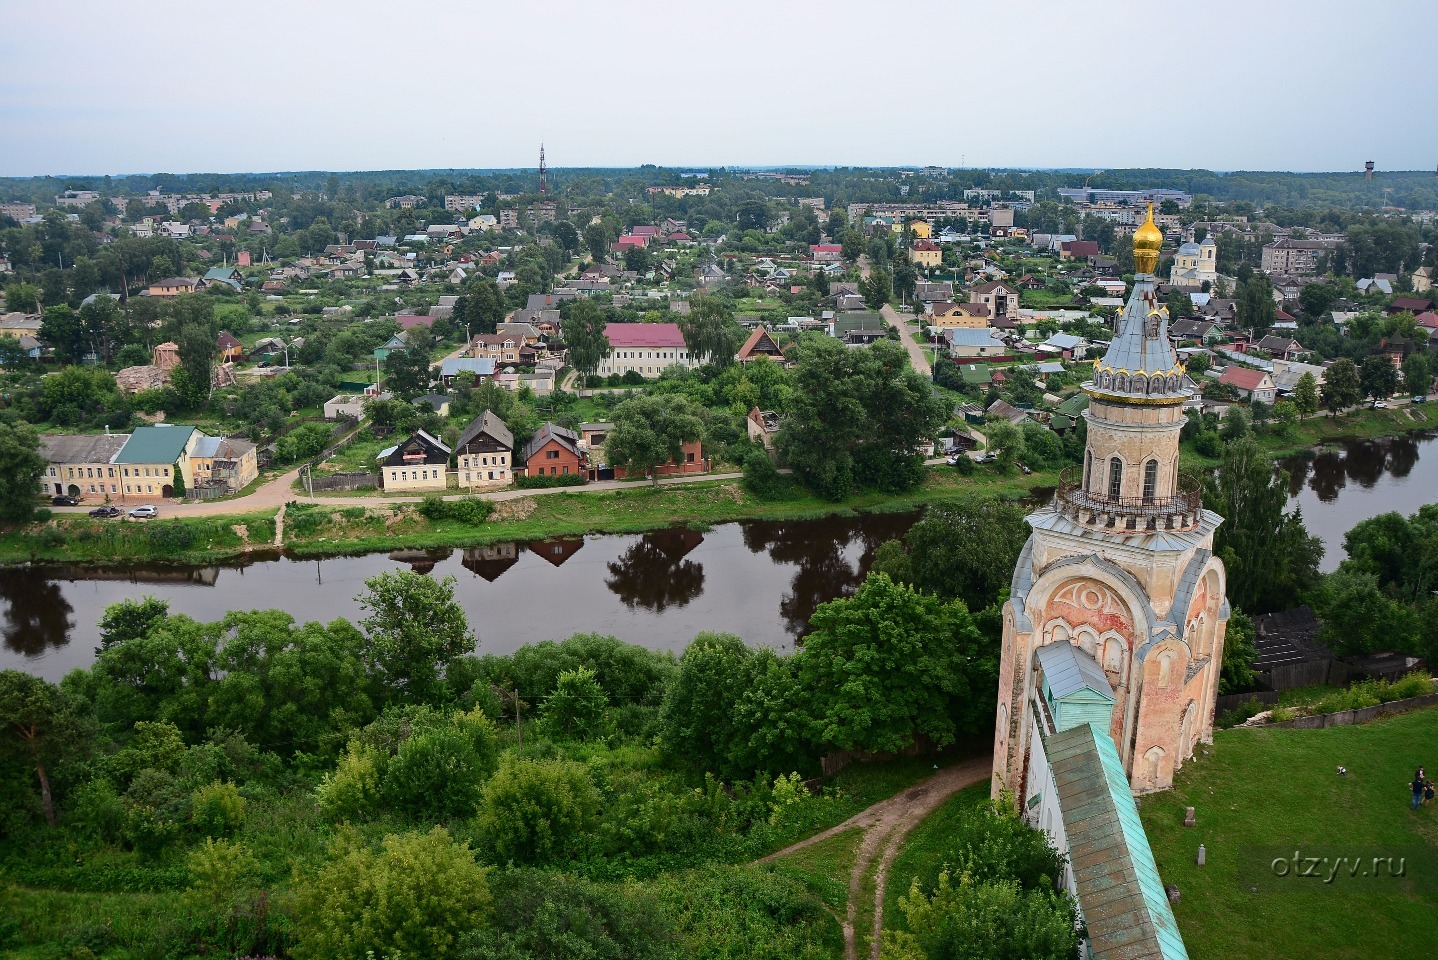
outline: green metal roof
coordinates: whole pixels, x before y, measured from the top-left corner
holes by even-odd
[[[1072,417],[1076,417],[1089,406],[1089,398],[1087,394],[1080,392],[1066,399],[1055,408],[1057,413],[1064,414]]]
[[[1187,960],[1187,952],[1169,904],[1118,751],[1108,734],[1089,723],[1047,737],[1044,746],[1052,771],[1069,846],[1069,856],[1094,959],[1101,960]]]
[[[960,370],[961,378],[967,383],[988,385],[992,380],[991,369],[988,363],[962,364]]]
[[[172,464],[178,460],[196,428],[192,426],[172,425],[138,427],[115,458],[114,463],[129,463],[152,464],[167,463]]]

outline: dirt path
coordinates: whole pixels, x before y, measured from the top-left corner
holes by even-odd
[[[845,944],[845,960],[859,960],[858,934],[856,927],[859,904],[864,898],[865,881],[875,863],[873,917],[869,934],[871,960],[879,958],[884,905],[888,875],[908,832],[958,791],[988,779],[992,771],[992,758],[985,755],[942,770],[899,794],[877,803],[838,825],[758,860],[756,864],[771,863],[789,854],[855,828],[865,830],[850,876],[847,910],[843,925]]]

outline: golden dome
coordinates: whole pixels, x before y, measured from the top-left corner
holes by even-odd
[[[1152,274],[1156,271],[1161,247],[1164,239],[1163,234],[1156,225],[1153,218],[1153,205],[1151,201],[1148,205],[1146,221],[1133,233],[1133,248],[1136,274]]]

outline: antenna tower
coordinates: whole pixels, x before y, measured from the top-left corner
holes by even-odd
[[[547,195],[547,168],[546,164],[544,146],[541,144],[539,163],[539,191],[541,195]]]

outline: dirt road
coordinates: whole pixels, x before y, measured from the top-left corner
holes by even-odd
[[[942,770],[904,791],[874,805],[836,826],[758,860],[756,864],[771,863],[789,854],[852,829],[865,830],[850,876],[847,910],[844,922],[845,960],[859,960],[856,919],[866,879],[874,867],[874,895],[872,927],[867,933],[870,960],[878,960],[888,874],[903,845],[903,841],[909,831],[959,790],[987,780],[992,773],[992,757],[984,756]]]

